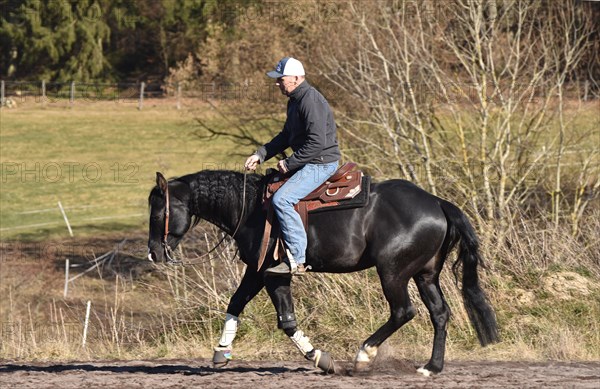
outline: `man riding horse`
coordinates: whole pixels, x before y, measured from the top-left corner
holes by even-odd
[[[264,212],[261,195],[269,190],[268,176],[230,171],[202,171],[168,180],[157,171],[157,182],[148,199],[150,208],[148,250],[148,259],[158,262],[172,261],[170,255],[198,219],[204,219],[219,227],[236,241],[241,259],[247,266],[243,277],[227,308],[222,335],[213,357],[214,366],[225,366],[232,358],[232,345],[237,333],[239,318],[248,303],[264,288],[273,302],[277,317],[277,325],[309,361],[327,373],[337,372],[334,361],[330,354],[314,347],[297,322],[291,290],[291,277],[264,277],[270,275],[302,274],[305,260],[314,272],[349,273],[375,267],[390,310],[389,318],[361,344],[355,359],[355,371],[364,371],[372,364],[382,343],[416,315],[407,284],[413,279],[433,323],[433,346],[430,360],[418,371],[426,376],[443,371],[449,309],[440,285],[440,274],[451,250],[459,248],[453,268],[455,275],[462,269],[462,293],[465,309],[482,345],[498,342],[499,337],[495,314],[480,285],[478,268],[483,264],[476,232],[464,212],[450,202],[429,193],[406,180],[394,179],[373,183],[363,193],[367,197],[363,206],[312,213],[308,233],[293,205],[326,181],[332,181],[340,156],[332,113],[325,98],[306,82],[302,65],[294,58],[284,58],[268,76],[275,78],[282,92],[289,97],[286,122],[282,131],[247,160],[245,167],[254,170],[258,164],[291,146],[295,153],[277,164],[282,173],[293,172],[293,176],[276,191],[271,199],[280,222],[284,240],[288,247],[288,257],[284,263],[274,266],[276,242],[267,247],[266,271],[262,267],[261,243],[265,240],[270,211]],[[337,187],[333,194],[325,190],[325,195],[337,195]],[[311,246],[306,252],[308,238]]]
[[[292,177],[273,195],[272,203],[279,222],[284,243],[287,248],[287,258],[278,265],[266,270],[267,274],[275,275],[302,274],[308,269],[304,265],[306,259],[307,235],[301,218],[294,208],[299,201],[321,185],[336,171],[341,155],[338,145],[334,117],[326,98],[305,80],[305,73],[302,63],[294,58],[286,57],[281,59],[274,70],[267,73],[270,78],[274,78],[282,93],[289,97],[287,108],[287,117],[282,131],[269,142],[261,147],[245,161],[245,169],[255,170],[258,164],[263,162],[291,147],[294,152],[291,156],[278,162],[277,166],[281,174],[293,173]]]

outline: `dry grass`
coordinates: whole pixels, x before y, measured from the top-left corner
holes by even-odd
[[[117,272],[100,268],[96,274],[76,280],[70,288],[68,298],[62,299],[62,270],[48,263],[41,267],[4,262],[2,274],[2,316],[4,321],[0,359],[35,359],[172,358],[209,358],[219,336],[226,306],[244,271],[242,263],[232,260],[235,250],[229,245],[225,250],[195,266],[175,267],[157,267],[137,278],[129,278],[124,270]],[[504,244],[495,236],[482,244],[489,269],[482,273],[484,286],[497,312],[503,342],[484,349],[480,348],[462,305],[461,298],[448,265],[443,274],[442,286],[453,313],[448,331],[448,359],[543,360],[596,360],[600,358],[600,286],[598,282],[600,245],[596,239],[571,238],[568,229],[555,231],[551,237],[542,234],[549,226],[520,223],[511,226],[502,237]],[[376,272],[371,269],[365,272],[342,275],[316,274],[294,282],[296,312],[300,326],[318,346],[331,352],[339,359],[351,359],[362,341],[387,319],[389,309],[383,297]],[[298,359],[302,358],[283,333],[277,329],[275,312],[264,290],[246,307],[233,351],[237,358]],[[399,358],[424,360],[429,356],[433,332],[424,306],[420,301],[415,287],[411,283],[410,292],[418,316],[389,339],[382,353]],[[217,239],[216,231],[207,226],[202,226],[184,241],[181,254],[194,259]],[[81,346],[87,300],[92,301],[87,346]],[[585,225],[584,237],[600,228],[597,218],[591,217]]]

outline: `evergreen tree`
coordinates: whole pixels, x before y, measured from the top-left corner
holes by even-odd
[[[168,73],[168,69],[194,51],[206,37],[205,28],[206,23],[205,8],[215,1],[197,0],[176,1],[170,0],[113,0],[113,16],[108,20],[112,30],[111,50],[110,59],[121,78],[152,79],[161,79]]]
[[[103,48],[110,37],[110,30],[105,20],[102,4],[94,0],[80,0],[76,1],[58,0],[43,1],[37,0],[24,0],[19,2],[11,1],[1,1],[2,14],[0,18],[1,67],[0,72],[3,77],[22,79],[45,79],[51,81],[65,82],[70,80],[85,82],[98,78],[104,78],[110,70],[110,65],[105,58]]]

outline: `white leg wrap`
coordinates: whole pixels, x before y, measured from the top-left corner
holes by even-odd
[[[426,377],[430,377],[432,374],[432,372],[428,370],[423,367],[420,368],[416,371]]]
[[[299,330],[297,330],[290,338],[292,341],[301,352],[305,355],[309,352],[313,350],[314,348],[311,343],[310,344],[309,338],[304,335],[303,331]]]
[[[235,338],[238,327],[239,319],[235,316],[227,313],[224,326],[221,338],[219,342],[219,346],[228,347],[230,346]]]
[[[317,367],[318,367],[322,353],[320,350],[315,350],[315,355],[313,361],[314,359],[314,366]]]
[[[364,346],[359,349],[359,350],[355,360],[357,362],[371,362],[373,358],[377,355],[377,347]]]

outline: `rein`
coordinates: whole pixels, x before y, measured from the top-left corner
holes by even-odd
[[[170,197],[167,183],[165,194],[166,201],[164,234],[162,242],[164,253],[167,259],[167,263],[180,265],[191,264],[196,264],[201,259],[215,251],[224,241],[227,235],[224,235],[218,243],[214,247],[204,254],[192,260],[186,260],[186,261],[174,259],[174,253],[169,245],[167,240],[169,232],[170,202]],[[231,235],[232,239],[236,235],[241,225],[244,216],[246,205],[247,171],[244,169],[242,196],[242,206],[241,213],[233,233]]]

